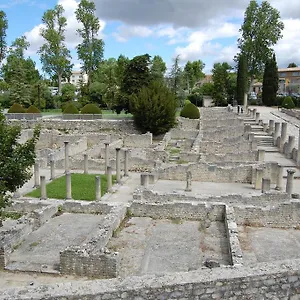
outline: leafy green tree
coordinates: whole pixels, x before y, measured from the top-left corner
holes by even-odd
[[[157,81],[161,80],[162,81],[164,80],[164,76],[167,69],[166,64],[161,57],[162,56],[156,55],[152,59],[150,68],[151,78],[153,80],[157,80]]]
[[[8,27],[8,23],[7,18],[5,12],[1,10],[0,13],[0,65],[6,55],[6,46],[7,48],[6,39],[6,31]]]
[[[82,42],[77,47],[78,58],[83,62],[82,70],[88,75],[88,87],[92,81],[93,77],[93,73],[96,71],[103,59],[104,43],[102,39],[98,39],[97,37],[100,27],[99,19],[96,17],[95,13],[96,9],[94,1],[81,0],[76,11],[76,17],[78,21],[83,27],[77,30],[77,31],[82,38]]]
[[[287,68],[292,68],[297,67],[297,64],[293,62],[291,64],[290,62]]]
[[[136,126],[143,132],[151,131],[155,135],[162,134],[170,130],[175,125],[176,121],[176,100],[173,93],[160,81],[152,81],[149,86],[142,87],[140,91],[136,94],[132,94],[131,101],[132,113],[134,117],[134,121]]]
[[[185,83],[185,88],[189,91],[187,92],[191,93],[191,91],[194,87],[197,81],[201,80],[200,79],[205,77],[205,75],[203,72],[205,65],[201,60],[196,60],[198,61],[192,61],[194,62],[188,61],[186,64],[183,71],[183,80]]]
[[[183,74],[182,70],[179,65],[180,61],[180,57],[178,54],[173,60],[173,64],[170,71],[169,76],[169,86],[171,90],[174,94],[180,106],[181,105],[183,104],[184,97],[182,97],[182,90],[183,90],[182,86],[183,78]]]
[[[247,63],[244,55],[240,55],[238,58],[237,74],[236,91],[237,100],[238,104],[242,105],[244,101],[245,94],[249,93],[248,92],[247,90],[248,86],[248,80]]]
[[[275,45],[282,36],[282,32],[284,25],[280,18],[279,11],[272,7],[268,1],[262,1],[260,5],[256,0],[251,0],[249,5],[246,10],[243,23],[240,30],[241,34],[241,38],[238,39],[238,46],[240,50],[240,55],[244,55],[247,63],[248,75],[250,79],[250,86],[249,91],[252,91],[252,87],[256,78],[257,78],[263,74],[265,62],[272,57],[273,51],[272,47]],[[244,100],[248,100],[246,96]],[[243,104],[247,106],[247,103]]]
[[[40,35],[44,38],[45,42],[39,49],[40,57],[41,62],[43,66],[43,70],[51,76],[57,75],[58,87],[58,94],[61,95],[61,84],[62,80],[68,78],[69,72],[72,68],[70,51],[67,48],[65,44],[65,30],[67,23],[67,19],[63,16],[64,10],[63,5],[56,5],[54,9],[50,9],[45,12],[42,18],[42,21],[45,27],[41,29]]]
[[[125,74],[125,72],[130,61],[131,60],[123,55],[120,55],[117,60],[116,71],[115,73],[118,87],[121,87]]]
[[[276,99],[279,86],[279,82],[278,69],[275,54],[274,54],[272,58],[267,61],[265,65],[265,69],[263,79],[262,101],[264,105],[269,106],[276,105],[277,99]]]
[[[61,101],[65,103],[65,102],[69,102],[74,101],[74,100],[76,96],[76,88],[73,84],[69,83],[67,83],[62,86],[61,95]]]
[[[200,86],[199,91],[200,94],[208,96],[212,96],[213,94],[214,84],[211,82],[208,82],[204,83]]]
[[[19,144],[18,140],[22,129],[18,126],[11,126],[6,123],[5,118],[1,113],[0,115],[0,209],[8,205],[10,199],[9,194],[15,192],[20,187],[24,185],[26,181],[31,178],[30,167],[34,164],[36,156],[35,151],[35,145],[39,137],[39,129],[35,128],[33,137],[23,144]]]

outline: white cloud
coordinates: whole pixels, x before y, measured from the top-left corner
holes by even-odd
[[[117,32],[113,33],[113,35],[116,39],[117,41],[121,42],[125,42],[134,37],[140,37],[145,38],[150,36],[154,33],[153,32],[150,28],[143,26],[130,26],[122,25],[117,28]]]

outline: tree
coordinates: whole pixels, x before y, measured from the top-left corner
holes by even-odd
[[[74,101],[74,100],[76,96],[76,88],[73,84],[69,83],[67,83],[62,86],[61,95],[61,101],[64,102],[69,102]]]
[[[132,96],[131,99],[132,114],[133,114],[135,125],[143,132],[151,131],[155,135],[162,134],[168,131],[175,125],[176,121],[176,100],[173,93],[165,86],[163,82],[159,81],[152,81],[149,86],[142,87],[140,91]]]
[[[45,42],[39,49],[40,57],[41,62],[43,66],[43,70],[47,73],[52,77],[55,75],[57,76],[58,86],[58,94],[61,94],[61,84],[62,80],[69,74],[68,70],[72,69],[72,65],[70,61],[71,57],[70,52],[67,48],[65,44],[65,30],[67,23],[66,19],[63,15],[64,9],[62,5],[56,5],[54,9],[50,9],[45,12],[42,18],[42,21],[44,25],[40,32],[41,36],[44,38]]]
[[[297,64],[293,62],[291,64],[290,62],[287,68],[292,68],[297,67]]]
[[[1,10],[0,13],[0,65],[1,63],[5,57],[6,53],[6,45],[7,47],[6,40],[6,31],[8,27],[8,23],[7,18],[5,12]]]
[[[205,75],[203,72],[205,65],[201,60],[193,61],[194,62],[189,61],[187,62],[184,68],[183,75],[185,84],[185,88],[187,89],[190,94],[191,92],[191,91],[194,87],[197,81],[201,80],[200,79],[205,77]]]
[[[150,71],[152,80],[155,80],[159,81],[159,80],[163,81],[165,73],[167,69],[166,65],[162,58],[158,55],[154,56],[151,62]]]
[[[34,164],[36,156],[35,151],[35,145],[39,137],[39,127],[34,130],[33,137],[25,143],[21,144],[18,141],[22,129],[18,126],[11,126],[6,123],[5,118],[1,113],[0,115],[0,209],[8,205],[10,198],[8,192],[12,193],[16,191],[19,187],[23,186],[25,182],[31,178],[30,167]]]
[[[280,16],[279,11],[272,7],[266,0],[259,4],[255,0],[251,0],[250,3],[245,12],[244,21],[240,30],[241,34],[241,38],[238,39],[238,46],[240,50],[240,55],[244,55],[247,63],[248,75],[250,79],[250,86],[249,91],[252,91],[252,86],[256,77],[261,76],[263,73],[265,62],[272,57],[273,52],[274,52],[272,48],[282,36],[281,33],[285,25],[280,20]],[[244,98],[247,102],[247,97]],[[243,104],[247,106],[247,103]]]
[[[247,66],[246,60],[244,55],[240,55],[238,58],[237,74],[236,91],[237,101],[240,105],[244,103],[244,98],[248,91],[247,90],[248,85]]]
[[[82,70],[88,75],[88,87],[92,81],[94,71],[96,71],[103,58],[104,47],[104,43],[102,39],[98,39],[97,37],[100,27],[99,19],[95,15],[96,8],[94,2],[86,0],[81,0],[76,11],[76,18],[78,22],[82,24],[82,28],[78,29],[77,31],[82,38],[82,42],[77,47],[78,58],[83,62]]]
[[[173,63],[169,76],[169,86],[171,90],[174,94],[176,98],[180,105],[182,105],[182,104],[184,97],[180,97],[182,96],[182,71],[179,65],[180,60],[180,56],[178,55],[173,59]]]
[[[278,69],[275,54],[274,54],[272,58],[266,62],[264,74],[263,79],[262,101],[264,105],[269,106],[276,105],[276,97],[279,86],[279,82]]]

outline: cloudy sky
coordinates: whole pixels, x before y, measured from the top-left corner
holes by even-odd
[[[105,58],[116,57],[122,54],[131,58],[148,52],[152,56],[160,54],[169,67],[175,55],[180,55],[182,63],[191,60],[201,59],[206,65],[205,72],[210,73],[213,63],[226,61],[232,63],[233,58],[237,51],[236,43],[243,20],[245,10],[249,3],[247,0],[122,0],[95,0],[97,11],[101,24],[99,35],[105,42]],[[7,34],[8,45],[17,37],[25,34],[31,45],[27,54],[35,60],[40,69],[39,57],[35,54],[43,41],[39,34],[42,16],[45,10],[52,8],[57,4],[63,5],[68,23],[66,35],[66,42],[72,52],[75,69],[79,69],[80,63],[77,59],[75,48],[80,40],[76,33],[78,26],[74,13],[78,4],[79,0],[0,0],[0,8],[7,14],[9,26]],[[279,10],[285,26],[283,33],[283,38],[275,47],[279,67],[286,67],[290,61],[300,65],[300,40],[298,32],[300,27],[300,0],[285,1],[281,0],[270,0],[271,5]]]

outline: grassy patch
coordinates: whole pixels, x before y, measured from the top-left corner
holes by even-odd
[[[173,218],[170,218],[170,220],[172,223],[173,224],[177,224],[178,225],[183,224],[183,220],[181,218],[177,217]]]
[[[37,241],[30,244],[31,249],[33,247],[34,247],[38,246],[40,243],[40,241]]]
[[[71,174],[72,192],[72,198],[75,200],[81,200],[94,201],[96,197],[95,190],[95,178],[96,174]],[[47,195],[48,198],[62,199],[66,199],[66,180],[65,175],[61,177],[56,179],[46,185]],[[107,181],[105,175],[97,175],[101,177],[101,194],[104,195],[107,191]],[[37,198],[40,198],[41,194],[40,188],[39,188],[27,194],[26,196]],[[113,184],[116,179],[113,175]]]
[[[22,213],[18,212],[10,212],[2,211],[1,213],[1,217],[2,219],[6,219],[10,218],[11,219],[16,220],[22,217]]]
[[[170,155],[175,155],[180,153],[180,149],[178,148],[171,148],[169,151]]]

